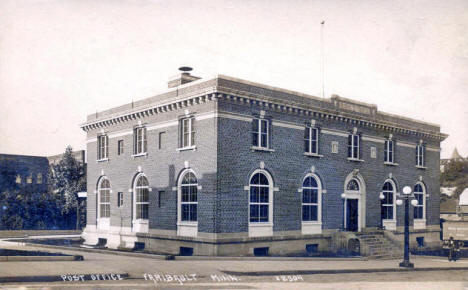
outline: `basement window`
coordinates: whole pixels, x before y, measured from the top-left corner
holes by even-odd
[[[254,256],[268,256],[269,254],[269,247],[261,247],[257,248],[254,248]]]

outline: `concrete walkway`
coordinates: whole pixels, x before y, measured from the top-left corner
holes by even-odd
[[[67,254],[84,255],[84,261],[65,261],[47,262],[43,261],[21,262],[6,262],[0,264],[0,277],[54,276],[80,274],[117,273],[127,274],[132,278],[143,279],[145,274],[171,273],[176,274],[195,274],[199,276],[222,275],[228,274],[242,276],[283,275],[302,275],[334,273],[354,273],[396,271],[402,270],[398,265],[401,260],[363,260],[351,261],[330,259],[326,260],[284,260],[280,261],[273,259],[254,260],[256,258],[247,258],[243,260],[179,260],[171,261],[155,259],[148,255],[143,254],[137,257],[122,256],[91,252],[85,252],[70,250],[62,250],[58,251],[37,246],[22,246],[4,242],[1,248],[28,250],[61,252]],[[415,271],[434,270],[468,270],[468,260],[460,260],[456,262],[449,262],[445,259],[440,257],[430,257],[412,256],[411,260],[415,263]]]

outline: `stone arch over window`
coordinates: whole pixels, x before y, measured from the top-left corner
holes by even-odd
[[[101,176],[98,181],[97,186],[97,194],[96,198],[97,202],[97,225],[99,229],[108,230],[110,226],[110,209],[111,211],[110,202],[110,196],[112,191],[110,182],[107,176]]]
[[[177,183],[177,231],[179,236],[197,236],[198,232],[198,212],[199,190],[201,188],[199,185],[199,180],[193,170],[189,168],[187,168],[180,173]]]
[[[264,169],[257,169],[249,176],[249,185],[247,186],[248,192],[248,210],[249,232],[249,236],[271,236],[273,233],[273,216],[274,182],[270,173]]]
[[[380,198],[381,202],[381,216],[382,226],[389,230],[396,230],[396,201],[397,185],[393,179],[386,179],[383,185]]]
[[[317,174],[313,173],[309,173],[303,178],[302,183],[300,190],[301,194],[302,225],[302,234],[316,234],[321,233],[322,225],[322,189],[323,191],[322,183],[320,178]]]
[[[148,232],[149,203],[149,196],[150,188],[148,179],[144,173],[138,173],[134,178],[132,190],[133,194],[132,199],[132,219],[133,231],[138,232]]]

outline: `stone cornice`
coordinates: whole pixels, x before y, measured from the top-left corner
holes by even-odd
[[[260,106],[265,109],[287,114],[302,115],[315,118],[347,123],[383,130],[433,139],[443,141],[448,135],[436,131],[418,127],[424,126],[429,127],[435,125],[384,113],[378,112],[376,106],[334,96],[330,99],[310,98],[306,95],[300,94],[295,98],[277,98],[267,95],[271,90],[276,88],[268,87],[258,89],[258,93],[235,89],[219,83],[220,75],[215,81],[209,80],[205,82],[197,81],[192,89],[190,83],[183,86],[186,91],[179,95],[177,90],[177,96],[169,99],[162,100],[158,103],[149,104],[145,107],[124,110],[83,123],[79,126],[85,131],[106,127],[140,118],[177,110],[201,103],[209,102],[219,98],[245,105]],[[368,114],[361,114],[341,109],[336,106],[337,99],[352,105],[360,106],[362,110],[369,110]],[[387,116],[408,123],[414,123],[414,126],[383,120]],[[253,86],[248,81],[243,86]],[[286,95],[295,93],[284,90]],[[306,102],[301,102],[300,98],[305,98]],[[233,77],[227,80],[233,83]],[[280,95],[283,91],[275,91]],[[154,101],[157,102],[157,98],[153,97]],[[234,79],[238,82],[242,81]]]
[[[227,92],[225,93],[219,93],[217,98],[222,98],[231,101],[246,104],[262,106],[266,109],[275,111],[276,112],[297,115],[302,115],[314,118],[337,121],[347,123],[354,124],[357,126],[364,126],[392,132],[397,132],[410,135],[416,135],[422,138],[429,138],[443,141],[448,135],[438,132],[426,132],[422,130],[405,127],[395,123],[366,119],[361,116],[353,115],[352,113],[342,112],[334,112],[328,109],[323,108],[311,107],[306,108],[303,104],[296,104],[279,101],[272,101],[262,96],[241,96],[233,93],[232,90],[227,90],[222,88],[218,88],[218,92]]]
[[[127,121],[136,120],[143,117],[150,116],[158,114],[172,111],[191,106],[195,104],[205,103],[213,100],[217,97],[215,93],[206,94],[196,95],[184,98],[177,100],[170,101],[154,106],[147,107],[134,110],[92,121],[81,124],[80,127],[86,132],[90,130],[107,127],[116,124],[122,123]]]

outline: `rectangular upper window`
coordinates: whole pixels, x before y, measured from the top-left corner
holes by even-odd
[[[348,158],[357,159],[361,158],[360,157],[360,135],[356,134],[349,134],[348,137]]]
[[[179,127],[180,125],[180,142],[179,147],[181,148],[185,148],[195,146],[195,140],[194,121],[194,117],[188,117],[180,120]]]
[[[147,140],[146,127],[138,127],[134,129],[134,155],[143,154],[147,152]]]
[[[416,146],[416,166],[424,167],[425,165],[425,146],[421,144]]]
[[[42,173],[38,173],[36,179],[36,183],[38,184],[42,184],[43,182],[43,178]]]
[[[118,207],[122,207],[123,205],[123,192],[118,192],[117,199],[117,205]]]
[[[269,120],[260,118],[261,119],[253,119],[252,124],[252,145],[255,147],[265,148],[269,148],[269,137],[270,131],[269,124]]]
[[[158,146],[159,144],[158,148],[160,149],[164,149],[164,142],[165,136],[165,132],[159,132],[159,139]]]
[[[306,127],[305,130],[304,134],[304,138],[305,152],[308,153],[315,154],[319,154],[319,129],[315,127]]]
[[[99,160],[107,159],[108,157],[108,136],[106,135],[99,135],[97,139],[98,139],[98,143],[97,158]]]
[[[117,150],[118,148],[117,152],[118,150],[118,155],[122,155],[124,152],[124,140],[118,140],[118,146]]]
[[[389,139],[387,141],[386,139],[384,146],[385,146],[384,151],[384,162],[393,163],[394,163],[394,141],[393,141]]]

